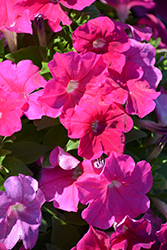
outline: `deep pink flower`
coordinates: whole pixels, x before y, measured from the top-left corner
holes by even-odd
[[[1,242],[0,245],[0,250],[7,250],[7,249]]]
[[[160,250],[166,250],[167,246],[167,223],[163,224],[162,223],[161,229],[156,233],[158,238],[161,243]]]
[[[0,17],[0,30],[3,32],[7,30],[12,31],[18,33],[28,33],[32,34],[31,22],[29,20],[29,12],[25,10],[20,14],[17,13],[14,7],[14,6],[18,0],[1,0],[0,11],[2,13],[3,13]]]
[[[116,71],[109,69],[109,74],[110,74],[108,79],[111,84],[110,88],[112,89],[108,95],[107,94],[105,99],[110,102],[117,102],[123,104],[127,103],[126,104],[126,110],[128,114],[133,114],[137,115],[141,118],[142,118],[154,110],[156,104],[153,100],[157,98],[160,94],[160,92],[156,92],[154,89],[150,88],[149,83],[143,79],[143,75],[144,73],[141,67],[137,64],[133,62],[127,61],[120,75],[117,71]]]
[[[130,116],[128,116],[124,110],[121,105],[111,104],[107,104],[101,101],[98,97],[90,100],[86,98],[82,100],[81,106],[77,106],[71,117],[69,114],[63,114],[59,117],[61,122],[65,127],[68,131],[68,136],[71,138],[80,138],[78,153],[81,157],[91,160],[99,158],[103,153],[110,155],[112,151],[119,153],[123,153],[125,144],[125,137],[123,133],[130,131],[133,125],[133,122]]]
[[[67,13],[66,12],[62,10],[60,3],[69,8],[80,10],[87,6],[88,6],[94,2],[95,0],[89,0],[84,1],[80,0],[75,1],[71,0],[65,1],[67,0],[61,0],[57,1],[51,0],[24,0],[26,1],[20,0],[18,4],[15,7],[20,14],[23,10],[28,9],[30,13],[30,19],[34,21],[34,17],[38,14],[41,14],[44,20],[48,18],[48,23],[51,28],[54,32],[58,32],[63,28],[59,25],[61,21],[63,25],[70,25],[71,21],[68,17]]]
[[[103,232],[93,228],[91,225],[88,231],[77,244],[77,246],[72,248],[71,250],[89,250],[110,250],[109,237],[108,235]]]
[[[120,21],[125,22],[126,19],[128,18],[129,12],[130,9],[135,6],[142,6],[149,9],[153,8],[155,5],[154,1],[152,0],[99,0],[102,2],[111,6],[115,8]]]
[[[131,250],[150,249],[155,242],[152,236],[151,235],[151,230],[152,230],[150,221],[145,219],[135,220],[128,217],[130,216],[125,216],[125,217],[116,228],[116,231],[111,235],[110,244],[111,245],[111,249],[116,250],[120,249],[129,250]]]
[[[59,1],[45,0],[28,0],[24,1],[19,1],[15,7],[18,12],[18,13],[22,13],[23,10],[29,10],[30,16],[30,20],[34,20],[34,19],[37,14],[41,14],[44,20],[47,19],[48,19],[48,23],[51,29],[55,32],[57,32],[61,30],[62,28],[60,25],[60,21],[62,21],[63,25],[69,25],[71,24],[71,20],[68,17],[67,13],[63,11],[59,3]]]
[[[141,161],[136,164],[130,156],[126,155],[118,155],[114,152],[112,152],[111,156],[105,159],[105,164],[104,171],[99,175],[87,177],[80,181],[78,180],[76,184],[78,188],[80,202],[84,204],[89,204],[87,208],[83,210],[82,217],[91,225],[102,229],[106,229],[112,226],[114,222],[119,223],[124,217],[124,216],[128,215],[132,218],[135,218],[142,213],[146,212],[150,206],[150,202],[148,198],[145,194],[151,189],[153,180],[151,172],[151,168],[150,164],[145,161]]]
[[[102,93],[105,88],[104,84],[105,82],[105,76],[102,72],[106,69],[106,65],[101,55],[96,55],[95,53],[89,52],[82,56],[75,52],[69,52],[64,54],[56,53],[54,56],[53,60],[49,62],[48,66],[50,70],[53,77],[45,86],[43,96],[39,98],[41,101],[54,108],[57,110],[57,116],[61,114],[62,110],[65,111],[70,108],[74,108],[78,104],[80,100],[83,95],[95,96]]]
[[[120,26],[115,24],[112,20],[107,17],[98,17],[89,21],[76,29],[72,34],[73,40],[73,45],[75,49],[83,54],[90,51],[94,52],[98,54],[102,54],[105,60],[109,67],[117,68],[120,72],[125,62],[125,56],[121,53],[128,50],[130,45],[129,42],[128,37],[126,33]]]
[[[2,89],[0,87],[0,135],[3,136],[11,136],[13,133],[18,131],[21,130],[22,126],[20,117],[21,117],[23,113],[21,109],[23,103],[21,94],[17,93],[7,93]]]
[[[20,61],[17,65],[12,62],[12,61],[7,60],[0,63],[0,87],[9,93],[19,93],[22,95],[22,99],[24,102],[22,106],[22,110],[26,116],[30,119],[39,119],[45,114],[37,99],[42,93],[39,91],[35,92],[33,91],[37,90],[42,87],[46,84],[46,82],[43,77],[39,75],[39,73],[40,69],[36,66],[30,60],[26,60]]]
[[[33,33],[31,25],[31,21],[29,19],[29,11],[24,9],[20,14],[17,13],[14,7],[16,3],[19,0],[1,0],[0,11],[0,13],[2,13],[0,17],[0,32],[1,30],[4,34],[10,49],[13,52],[17,50],[17,34],[15,33],[28,33],[32,34]]]
[[[88,175],[97,175],[93,169],[92,164],[88,164],[86,163],[82,164],[75,158],[66,152],[62,151],[64,150],[59,147],[55,147],[57,148],[53,149],[50,155],[50,163],[53,165],[42,169],[41,178],[40,177],[39,185],[43,192],[47,201],[53,201],[53,205],[57,208],[62,209],[66,211],[71,211],[76,212],[78,209],[79,198],[78,195],[78,190],[76,187],[76,183],[80,177],[82,179]]]
[[[0,192],[1,199],[0,200],[0,242],[4,244],[8,249],[12,249],[17,242],[17,241],[22,240],[23,244],[26,249],[30,248],[31,249],[33,248],[37,240],[38,236],[38,229],[42,221],[41,209],[40,209],[45,200],[42,191],[38,187],[38,182],[30,176],[25,176],[19,173],[19,176],[12,176],[7,179],[4,183],[5,191]]]

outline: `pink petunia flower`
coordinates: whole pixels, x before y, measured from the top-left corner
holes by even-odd
[[[125,31],[121,27],[120,25],[116,25],[112,20],[107,17],[98,17],[89,21],[76,29],[72,35],[73,41],[73,45],[75,49],[83,54],[91,51],[103,55],[104,59],[109,67],[116,68],[121,72],[121,70],[125,62],[125,57],[123,53],[129,49],[130,45],[128,37]]]
[[[0,250],[7,250],[7,249],[1,242],[0,245]]]
[[[105,164],[104,171],[99,175],[87,177],[80,181],[78,180],[76,184],[78,188],[80,202],[84,204],[89,204],[87,208],[82,211],[82,216],[88,223],[88,224],[102,229],[106,229],[112,226],[114,222],[118,223],[128,214],[131,218],[135,218],[142,213],[146,212],[150,206],[150,202],[148,198],[145,194],[151,189],[153,180],[151,172],[151,168],[150,164],[145,161],[141,161],[136,164],[130,156],[126,155],[118,155],[114,152],[112,152],[111,156],[105,159]]]
[[[21,108],[23,104],[22,98],[21,94],[17,93],[7,93],[2,89],[0,87],[0,135],[3,136],[11,136],[13,133],[21,130],[22,126],[20,117],[23,115]]]
[[[14,6],[16,4],[17,0],[1,0],[0,11],[0,13],[3,13],[0,18],[0,31],[2,31],[3,32],[8,43],[9,47],[12,52],[16,51],[17,47],[17,38],[16,33],[28,33],[32,34],[32,30],[31,23],[29,19],[29,11],[27,10],[23,10],[22,13],[18,14],[15,9]]]
[[[28,118],[29,119],[40,119],[45,113],[37,99],[42,94],[40,91],[34,92],[35,91],[42,87],[46,84],[46,82],[43,77],[39,75],[39,73],[40,69],[36,66],[30,60],[26,60],[20,61],[17,65],[12,62],[12,61],[7,60],[0,63],[0,87],[6,91],[8,93],[20,93],[22,96],[23,103],[22,107],[22,111]]]
[[[108,79],[111,85],[110,87],[111,89],[110,93],[105,97],[106,101],[113,102],[117,102],[123,104],[127,103],[126,104],[126,110],[128,114],[133,114],[137,115],[141,118],[142,118],[154,110],[156,104],[153,100],[157,98],[160,94],[160,92],[156,92],[154,89],[150,88],[149,83],[143,79],[143,75],[144,73],[141,67],[137,64],[133,62],[129,61],[127,61],[120,75],[117,71],[116,71],[109,69],[109,77]]]
[[[99,99],[98,97],[94,99],[83,99],[79,106],[76,107],[72,115],[67,114],[63,114],[59,117],[61,122],[65,127],[68,131],[68,136],[71,138],[80,138],[78,153],[81,157],[91,160],[99,158],[103,153],[110,155],[112,151],[119,153],[123,153],[125,144],[125,137],[123,133],[130,131],[133,125],[133,122],[130,116],[128,116],[124,110],[121,105],[111,104],[107,104]]]
[[[23,10],[28,9],[30,13],[30,19],[34,21],[34,17],[38,14],[41,14],[44,20],[48,18],[48,23],[51,28],[54,32],[58,32],[63,28],[60,26],[60,22],[62,22],[64,26],[65,25],[70,25],[71,21],[68,17],[67,13],[66,12],[62,10],[60,3],[68,8],[79,10],[81,10],[85,7],[88,6],[94,2],[95,0],[89,0],[84,1],[80,0],[75,1],[71,0],[61,0],[57,1],[51,0],[25,0],[27,1],[20,0],[15,7],[20,14]]]
[[[3,243],[8,249],[12,249],[19,240],[23,240],[23,244],[26,249],[30,248],[31,249],[33,248],[37,240],[38,236],[38,229],[42,221],[41,209],[40,209],[45,200],[42,191],[38,187],[38,182],[30,176],[25,176],[19,173],[19,176],[11,176],[4,182],[4,186],[6,191],[1,191],[0,194],[1,199],[0,200],[0,243]]]
[[[43,192],[47,201],[53,201],[53,205],[57,208],[62,209],[66,211],[71,211],[76,212],[78,209],[79,198],[78,195],[78,190],[76,187],[76,183],[80,177],[82,179],[88,175],[96,175],[91,164],[83,163],[85,164],[79,164],[80,162],[75,158],[68,153],[59,147],[57,147],[51,151],[50,158],[49,157],[52,166],[48,167],[42,169],[41,177],[39,183],[40,188]]]
[[[106,65],[101,55],[97,55],[94,53],[90,52],[82,56],[75,52],[69,52],[65,54],[56,53],[52,61],[48,65],[49,68],[53,77],[45,86],[43,96],[39,98],[40,101],[45,103],[53,108],[57,110],[57,116],[61,114],[62,110],[64,112],[70,108],[74,108],[78,103],[79,105],[80,100],[83,95],[95,96],[102,93],[105,88],[104,84],[105,82],[105,77],[104,72],[106,68]]]
[[[108,250],[112,249],[110,247],[109,240],[109,236],[103,232],[93,228],[94,227],[90,226],[88,231],[77,244],[77,246],[72,248],[71,250],[104,250]]]
[[[132,7],[137,6],[142,6],[149,9],[153,8],[155,5],[154,1],[152,0],[99,0],[105,4],[107,4],[115,8],[117,12],[118,17],[121,22],[125,22],[129,15],[129,11]]]
[[[150,221],[145,219],[135,220],[130,218],[129,216],[125,216],[125,218],[117,225],[116,230],[111,236],[110,241],[111,249],[115,250],[122,249],[128,250],[129,249],[135,250],[146,249],[151,249],[152,246],[155,242],[151,234],[151,230],[152,230]]]

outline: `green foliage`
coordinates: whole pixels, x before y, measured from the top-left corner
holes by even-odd
[[[26,164],[28,164],[32,163],[36,161],[47,152],[51,149],[50,148],[46,146],[32,142],[24,141],[26,142],[20,142],[9,147],[9,151],[10,150],[13,152],[9,155],[11,156],[19,159]]]
[[[42,64],[41,66],[42,57],[38,48],[34,46],[29,46],[31,47],[23,48],[20,49],[14,53],[10,53],[5,55],[5,58],[12,61],[17,64],[19,61],[28,59],[32,61],[34,64],[40,68],[41,68]]]

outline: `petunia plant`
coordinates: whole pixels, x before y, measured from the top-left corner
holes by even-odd
[[[98,1],[64,0],[2,0],[0,7],[1,14],[0,21],[0,249],[19,250],[105,250],[166,249],[167,243],[167,148],[167,130],[166,126],[167,108],[167,53],[165,36],[167,32],[165,19],[161,9],[162,1],[146,0],[102,0]]]

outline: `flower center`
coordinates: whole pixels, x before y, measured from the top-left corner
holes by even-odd
[[[71,80],[68,84],[67,88],[66,89],[67,93],[70,93],[74,91],[78,86],[78,81],[76,80]]]
[[[97,120],[95,120],[91,125],[91,127],[93,132],[97,132],[98,125],[99,121]]]
[[[121,185],[121,183],[116,180],[114,180],[111,182],[112,183],[107,186],[109,187],[111,187],[116,186],[114,187],[119,188]]]
[[[16,210],[20,212],[24,211],[25,207],[25,205],[24,207],[21,203],[17,203],[16,205],[11,206],[11,211]]]
[[[95,160],[94,161],[94,167],[99,169],[103,167],[104,167],[105,164],[104,159],[102,159],[101,157]]]
[[[93,42],[93,47],[96,48],[102,48],[106,43],[106,41],[102,38],[100,38],[96,40]]]

